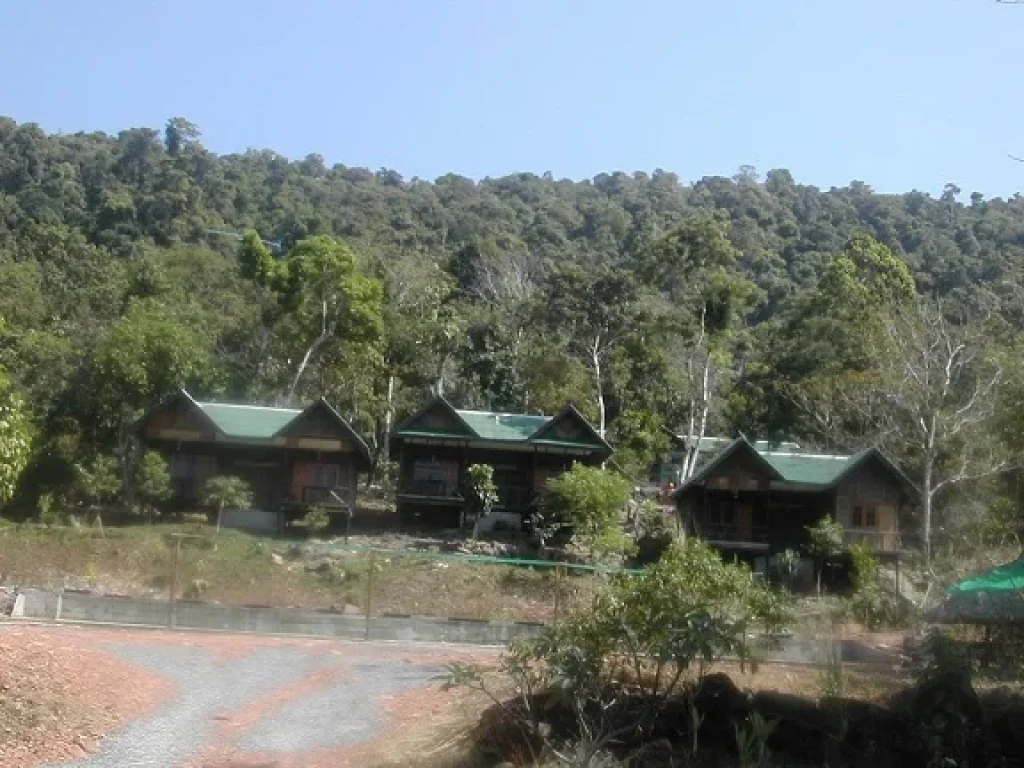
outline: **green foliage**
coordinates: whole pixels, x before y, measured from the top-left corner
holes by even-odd
[[[736,726],[735,735],[740,768],[761,768],[770,764],[770,751],[768,747],[768,741],[780,722],[777,718],[769,720],[763,717],[760,713],[755,711],[749,717],[745,727]]]
[[[205,483],[202,489],[202,502],[207,505],[219,511],[230,508],[239,509],[245,509],[251,506],[253,502],[253,494],[249,483],[239,476],[220,475],[209,478]]]
[[[489,514],[493,506],[498,500],[498,491],[493,479],[494,468],[490,465],[482,464],[473,464],[468,467],[466,479],[466,511],[468,520],[476,520]]]
[[[9,501],[13,496],[21,475],[28,463],[32,448],[33,434],[25,401],[13,389],[0,368],[0,508]]]
[[[109,502],[119,496],[122,491],[122,477],[120,465],[116,457],[108,455],[97,455],[90,461],[76,465],[76,489],[79,495],[92,504],[101,504]]]
[[[660,561],[638,575],[620,575],[589,607],[546,629],[539,638],[514,643],[502,659],[501,671],[512,680],[519,697],[521,726],[530,741],[543,735],[538,723],[543,714],[534,710],[533,694],[547,690],[576,715],[581,743],[576,754],[582,765],[619,736],[647,728],[667,698],[681,689],[690,674],[700,678],[708,667],[727,654],[748,662],[747,633],[757,624],[778,628],[789,616],[769,594],[773,591],[744,567],[725,563],[715,551],[702,542],[690,540],[673,544]],[[480,668],[459,664],[449,669],[448,683],[488,690]],[[556,754],[562,746],[549,741],[543,746]]]
[[[629,410],[620,414],[615,421],[613,444],[616,448],[615,461],[627,476],[637,481],[645,479],[655,461],[671,449],[669,437],[657,415],[646,411]]]
[[[806,527],[809,537],[806,547],[808,554],[814,557],[823,558],[834,557],[842,552],[844,540],[844,530],[841,524],[831,517],[825,516],[814,525]]]
[[[920,192],[879,195],[862,182],[825,190],[797,183],[786,170],[683,182],[671,172],[601,174],[578,183],[523,173],[476,182],[450,173],[431,182],[403,179],[398,172],[326,165],[316,154],[293,162],[267,150],[220,156],[204,147],[199,126],[174,116],[158,129],[48,134],[35,125],[0,117],[0,313],[8,322],[0,340],[0,358],[39,430],[26,507],[40,490],[67,491],[77,465],[111,452],[129,463],[128,428],[138,415],[181,385],[200,397],[300,402],[324,395],[365,433],[386,462],[386,430],[439,390],[463,406],[554,413],[570,400],[621,444],[619,460],[630,476],[641,476],[658,440],[652,425],[696,433],[783,436],[854,450],[885,434],[889,451],[920,481],[925,474],[915,418],[893,416],[893,403],[909,393],[882,363],[892,317],[922,296],[934,297],[969,349],[982,340],[984,351],[948,391],[942,410],[948,426],[992,362],[1005,374],[977,403],[999,403],[999,417],[975,411],[969,431],[944,441],[932,458],[939,482],[954,477],[965,452],[1017,461],[1022,405],[1018,343],[1024,320],[1019,299],[1024,271],[1024,206],[1016,199],[957,198],[954,186],[939,198]],[[0,470],[0,493],[12,493],[11,463]],[[935,503],[947,506],[955,501],[947,483]],[[937,530],[961,516],[946,514]]]
[[[822,574],[828,560],[842,553],[844,542],[844,530],[841,524],[831,517],[825,516],[814,525],[806,528],[809,537],[805,547],[806,552],[817,560],[817,589],[819,596],[821,593]]]
[[[148,450],[143,453],[135,470],[135,490],[145,503],[150,519],[157,503],[170,497],[172,493],[172,485],[168,465],[161,455],[155,451]]]
[[[37,516],[40,523],[48,527],[64,525],[67,521],[66,509],[62,500],[50,493],[42,493],[37,500]]]
[[[572,468],[548,483],[547,494],[543,502],[548,516],[562,521],[572,526],[575,534],[592,555],[622,552],[630,543],[621,530],[622,517],[632,493],[632,488],[628,481],[616,473],[596,467],[574,464]]]
[[[320,536],[327,532],[330,528],[332,523],[332,518],[330,513],[326,508],[315,506],[308,508],[303,517],[303,521],[307,529],[310,534]]]

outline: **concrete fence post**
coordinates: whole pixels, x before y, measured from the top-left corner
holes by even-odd
[[[365,639],[369,640],[371,636],[372,590],[373,592],[373,580],[375,568],[375,554],[371,549],[369,560],[367,579],[367,585],[365,609]]]

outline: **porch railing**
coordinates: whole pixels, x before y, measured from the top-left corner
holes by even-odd
[[[438,498],[458,498],[460,497],[456,488],[451,486],[442,480],[405,480],[400,483],[398,491],[399,494],[420,496]]]
[[[350,490],[346,487],[304,486],[301,492],[301,499],[304,504],[329,508],[340,508],[349,505]]]
[[[898,551],[901,547],[901,536],[898,532],[869,529],[846,529],[843,533],[844,545],[848,548],[856,544],[869,544],[874,551],[891,552]]]
[[[699,526],[697,534],[710,541],[737,543],[769,544],[769,529],[765,527],[756,527],[744,529],[736,525],[715,524]]]

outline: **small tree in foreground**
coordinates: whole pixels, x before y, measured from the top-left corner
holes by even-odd
[[[136,469],[135,482],[135,489],[145,504],[149,522],[152,523],[154,510],[157,503],[168,498],[172,495],[172,485],[167,462],[156,451],[146,451],[142,456]]]
[[[98,455],[88,462],[76,465],[76,479],[75,484],[78,495],[84,500],[94,515],[102,531],[103,524],[101,506],[120,496],[123,487],[121,469],[120,465],[116,457],[108,455]]]
[[[478,521],[488,515],[498,500],[497,487],[493,479],[494,470],[492,466],[484,464],[473,464],[468,467],[465,492],[466,498],[465,520],[467,524]]]
[[[455,663],[448,668],[447,683],[483,690],[505,715],[514,719],[535,758],[553,757],[573,766],[589,766],[612,743],[627,736],[640,743],[669,697],[698,687],[708,667],[727,655],[748,661],[747,632],[757,625],[779,630],[788,619],[785,599],[744,567],[726,563],[705,543],[692,539],[672,544],[660,561],[639,575],[620,575],[589,607],[546,629],[540,637],[515,642],[503,656],[501,672],[511,680],[517,693],[513,702],[502,701],[488,686],[482,667]],[[558,741],[541,722],[548,716],[540,710],[541,693],[573,713],[578,732],[573,746]],[[699,724],[702,716],[694,711],[691,721]]]
[[[549,519],[556,519],[572,526],[576,537],[590,552],[592,558],[598,554],[622,553],[628,549],[631,543],[621,530],[622,515],[631,498],[632,488],[629,482],[619,474],[599,468],[576,464],[571,469],[548,483],[548,494],[544,502],[544,516]]]
[[[817,593],[820,598],[822,591],[822,575],[827,561],[842,553],[844,541],[844,531],[842,525],[827,515],[814,525],[806,528],[809,535],[809,540],[805,547],[807,553],[815,559],[816,565],[816,581]]]
[[[224,475],[208,479],[203,487],[202,496],[203,503],[215,509],[217,513],[216,529],[219,534],[221,527],[223,510],[228,508],[245,509],[253,504],[253,495],[249,484],[241,477]]]

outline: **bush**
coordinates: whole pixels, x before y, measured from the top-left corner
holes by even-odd
[[[895,589],[883,583],[881,578],[880,565],[869,544],[862,543],[851,546],[853,573],[853,593],[850,600],[850,610],[855,619],[869,629],[889,627],[905,626],[912,616],[914,608],[910,602],[895,592]]]
[[[758,623],[777,630],[788,620],[785,601],[744,567],[727,563],[705,543],[692,539],[672,544],[660,561],[638,575],[620,575],[586,608],[545,629],[541,637],[515,642],[503,657],[501,668],[519,694],[514,707],[505,706],[488,688],[482,668],[458,663],[449,667],[448,683],[480,689],[516,718],[525,743],[532,752],[545,751],[575,765],[589,765],[594,757],[627,735],[641,741],[670,696],[686,685],[688,673],[700,680],[709,666],[727,655],[748,661],[747,634]],[[569,729],[578,743],[566,746],[542,720],[549,714],[537,704],[541,693],[571,712],[576,723]]]
[[[315,506],[309,508],[302,519],[310,534],[319,536],[324,534],[330,529],[332,522],[332,518],[330,512],[322,507]]]
[[[632,495],[632,485],[618,474],[599,468],[576,464],[571,469],[549,483],[543,517],[548,521],[559,520],[572,526],[576,538],[582,546],[590,552],[591,557],[624,552],[631,548],[631,543],[621,530],[622,515]]]

